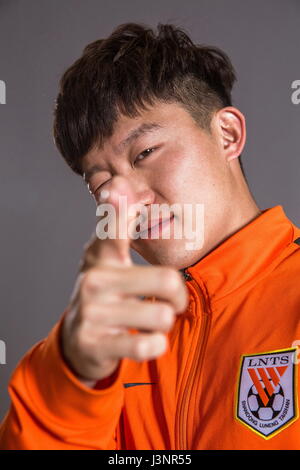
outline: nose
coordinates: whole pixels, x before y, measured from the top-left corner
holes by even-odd
[[[96,198],[96,204],[97,206],[101,199],[100,193],[101,195],[105,190],[109,191],[115,188],[120,188],[122,193],[122,181],[128,182],[133,193],[134,200],[134,204],[139,204],[145,206],[153,204],[155,200],[155,194],[146,180],[139,175],[135,174],[122,174],[120,173],[115,175],[110,179],[109,183],[105,185],[105,189],[99,192]]]
[[[154,203],[155,198],[155,194],[146,179],[137,174],[132,173],[125,176],[131,186],[133,190],[136,199],[135,202],[140,204],[144,206],[149,205]]]

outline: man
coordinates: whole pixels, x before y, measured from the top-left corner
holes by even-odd
[[[195,45],[182,30],[171,25],[159,25],[157,35],[145,25],[129,23],[120,26],[107,38],[88,45],[81,56],[63,75],[55,111],[54,135],[56,144],[69,166],[84,179],[98,207],[108,204],[115,209],[117,223],[125,216],[120,205],[121,196],[126,197],[126,235],[102,239],[94,234],[85,248],[77,282],[66,310],[47,338],[32,347],[20,362],[10,380],[9,389],[12,403],[0,430],[1,448],[12,449],[295,449],[300,445],[297,386],[297,340],[300,336],[299,316],[300,296],[297,282],[300,264],[299,229],[287,218],[281,206],[260,210],[248,188],[240,159],[246,140],[245,116],[231,104],[231,90],[236,76],[228,56],[217,48]],[[136,207],[145,208],[148,215],[154,204],[204,207],[203,238],[197,249],[187,249],[185,237],[154,238],[153,231],[161,235],[168,227],[173,233],[181,213],[171,211],[167,217],[151,218],[140,227],[147,238],[132,236],[132,224],[137,218]],[[138,267],[131,262],[130,248],[141,254],[151,265]]]

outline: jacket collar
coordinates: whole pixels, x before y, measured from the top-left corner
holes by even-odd
[[[262,277],[278,263],[285,249],[296,239],[300,236],[300,229],[293,224],[287,217],[281,205],[277,205],[262,211],[260,215],[242,228],[233,234],[200,260],[182,271],[191,275],[200,285],[204,285],[211,300],[217,300],[231,293],[247,283],[257,282],[258,278]],[[292,245],[292,249],[296,249],[296,245]]]

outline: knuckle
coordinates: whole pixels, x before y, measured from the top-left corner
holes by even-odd
[[[82,351],[93,346],[94,344],[94,339],[92,335],[89,332],[88,328],[84,324],[78,331],[76,337],[76,343],[79,350]]]
[[[83,290],[87,290],[94,286],[95,284],[94,275],[94,271],[90,270],[89,270],[85,272],[82,278],[81,285],[81,289]]]
[[[160,322],[163,326],[169,327],[173,324],[174,320],[174,310],[171,306],[167,305],[163,305],[159,307],[158,314],[158,318]]]
[[[108,310],[105,309],[98,305],[96,305],[92,303],[86,303],[84,307],[83,306],[83,311],[82,315],[85,321],[86,321],[92,324],[96,322],[97,322],[97,324],[101,323],[105,325],[106,324],[108,323],[110,316]]]
[[[162,282],[164,286],[165,289],[170,293],[175,294],[180,287],[181,283],[181,279],[180,275],[177,271],[172,268],[168,267],[164,269],[162,277]]]
[[[105,335],[105,331],[100,327],[95,328],[90,322],[86,321],[82,325],[78,330],[75,337],[75,340],[77,347],[80,351],[84,351],[89,352],[97,350],[101,347],[102,342]]]
[[[149,349],[147,341],[144,339],[135,339],[137,340],[133,341],[132,348],[132,355],[138,360],[143,360],[147,355]]]
[[[107,287],[107,278],[106,274],[103,269],[99,268],[95,269],[95,268],[88,270],[83,278],[82,283],[82,287],[85,291],[89,291],[96,292],[105,290]]]
[[[159,270],[157,278],[158,281],[160,286],[164,289],[167,287],[169,281],[169,277],[171,270],[170,268],[166,267],[158,267]]]

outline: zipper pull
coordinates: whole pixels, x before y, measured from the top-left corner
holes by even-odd
[[[183,271],[182,273],[185,280],[188,281],[192,280],[192,275],[191,277],[190,273]]]

